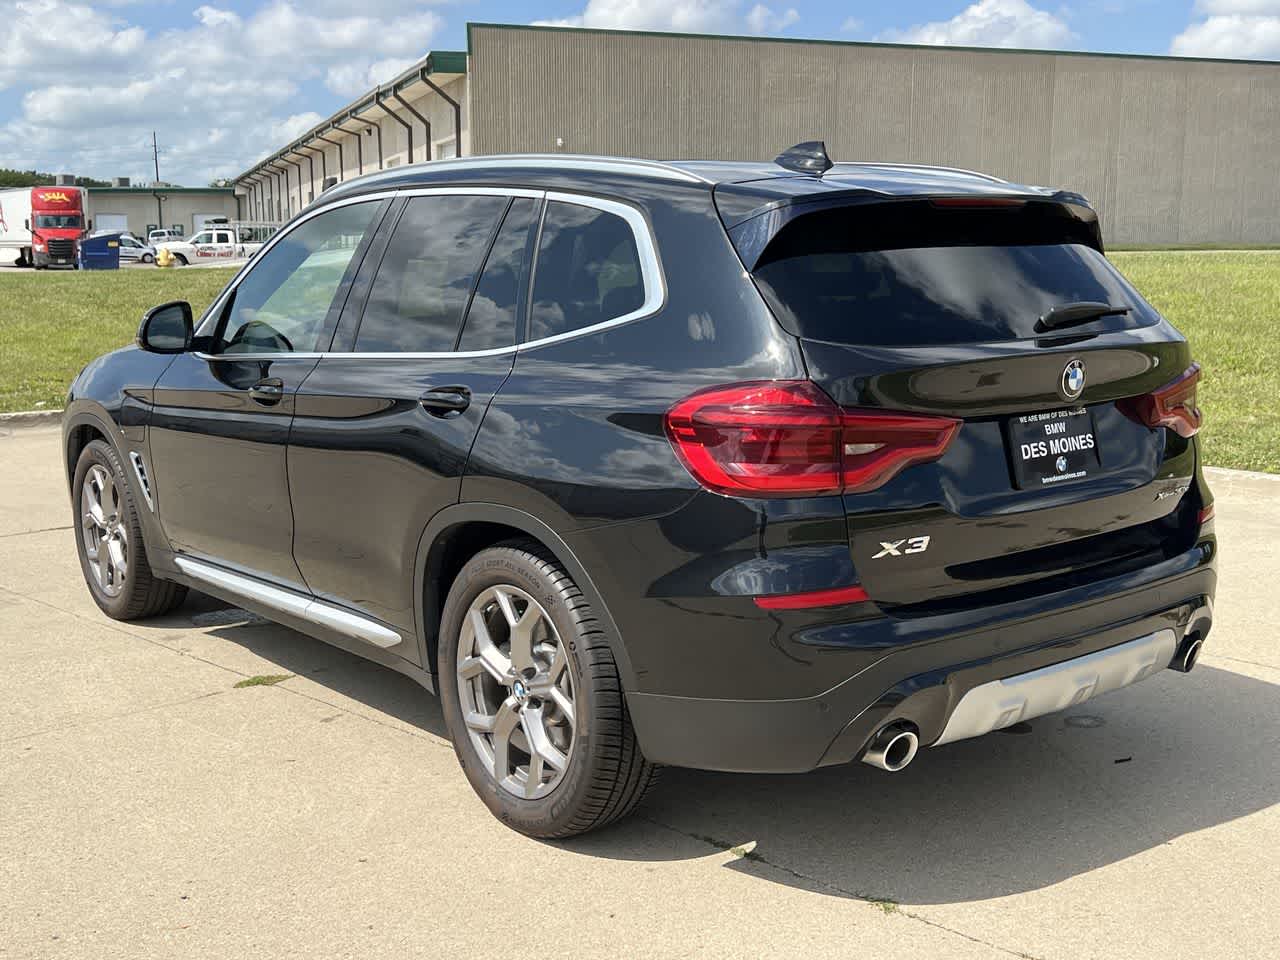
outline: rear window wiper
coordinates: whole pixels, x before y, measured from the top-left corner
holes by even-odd
[[[1083,323],[1109,315],[1124,314],[1131,312],[1132,308],[1128,306],[1110,304],[1098,301],[1082,301],[1060,304],[1050,309],[1038,319],[1035,325],[1036,333]]]

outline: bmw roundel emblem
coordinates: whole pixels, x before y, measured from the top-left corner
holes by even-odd
[[[1062,396],[1068,400],[1074,400],[1080,397],[1084,389],[1086,379],[1084,362],[1078,359],[1074,359],[1067,364],[1062,374],[1060,388]]]
[[[1065,473],[1068,467],[1068,459],[1064,456],[1059,456],[1056,461],[1055,465],[1058,473]]]

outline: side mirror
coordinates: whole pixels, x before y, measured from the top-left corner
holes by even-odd
[[[172,301],[152,308],[144,314],[137,333],[136,342],[141,349],[159,354],[175,354],[190,350],[193,334],[193,316],[190,304],[185,301]]]

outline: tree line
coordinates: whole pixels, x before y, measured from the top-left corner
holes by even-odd
[[[52,174],[33,170],[23,171],[9,168],[0,168],[0,188],[6,188],[53,185],[56,177]],[[106,187],[110,185],[109,181],[86,177],[75,177],[75,185],[83,187]]]

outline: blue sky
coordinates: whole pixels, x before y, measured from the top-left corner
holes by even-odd
[[[254,160],[433,49],[466,49],[466,22],[545,22],[581,26],[893,42],[910,42],[1280,60],[1280,0],[846,0],[435,0],[215,0],[193,4],[167,0],[0,0],[0,165],[86,175],[148,177],[151,129],[160,135],[162,178],[193,185],[238,173]]]

